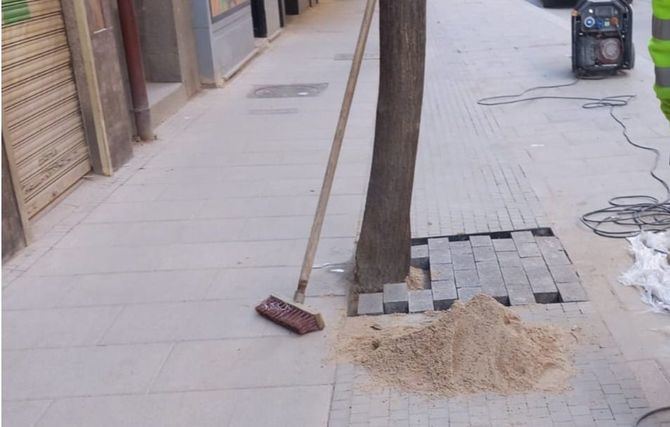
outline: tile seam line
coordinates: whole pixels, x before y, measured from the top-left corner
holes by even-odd
[[[42,274],[28,275],[24,277],[36,278],[53,277],[63,277],[96,276],[107,276],[142,273],[158,273],[195,271],[226,270],[268,269],[283,268],[290,268],[299,267],[301,264],[279,264],[275,265],[241,266],[228,266],[208,267],[196,268],[156,269],[124,271],[99,272],[87,273],[74,273],[52,274]],[[331,264],[344,265],[348,265],[352,263],[349,260],[344,262],[336,262]]]
[[[124,244],[85,245],[63,246],[52,248],[52,250],[65,251],[63,250],[99,249],[103,248],[107,249],[118,248],[132,249],[149,248],[166,247],[187,245],[216,245],[232,243],[261,243],[274,242],[299,241],[308,240],[308,236],[295,238],[293,237],[266,239],[253,239],[245,240],[241,239],[221,240],[211,240],[184,242],[160,243],[156,243],[147,245],[135,244],[130,245]],[[347,239],[355,239],[359,236],[357,232],[356,234],[323,236],[321,240],[332,239],[342,240]]]
[[[119,221],[106,221],[86,222],[78,225],[84,227],[89,227],[95,224],[100,224],[104,225],[113,224],[125,224],[132,223],[136,224],[155,223],[189,223],[194,221],[199,222],[213,222],[223,220],[236,220],[238,219],[253,220],[264,218],[313,218],[313,214],[299,214],[295,215],[279,215],[257,216],[242,216],[220,217],[200,217],[171,219],[163,219],[147,220],[143,219],[139,220]],[[358,213],[332,213],[326,215],[332,217],[343,217],[358,216]]]
[[[48,404],[41,413],[39,417],[33,422],[31,426],[34,427],[38,425],[42,419],[44,419],[47,413],[51,408],[56,401],[56,399],[50,399],[50,400]]]
[[[246,301],[256,301],[255,297],[209,298],[204,298],[195,299],[169,300],[141,302],[127,302],[104,304],[76,305],[43,307],[30,308],[4,309],[3,312],[12,313],[22,313],[33,311],[48,311],[71,310],[79,310],[99,308],[126,307],[151,306],[164,305],[190,304],[199,303],[210,303],[230,301],[235,301],[239,302]],[[310,299],[319,298],[337,298],[346,297],[348,294],[335,294],[311,295],[308,293],[306,297]],[[102,344],[94,344],[97,345],[104,345]]]
[[[223,341],[239,341],[264,340],[278,338],[295,338],[292,333],[279,331],[275,334],[268,334],[252,336],[203,338],[185,339],[177,339],[150,341],[108,343],[87,345],[80,345],[60,347],[38,347],[18,349],[6,349],[5,352],[12,353],[39,351],[63,350],[84,349],[103,349],[109,347],[115,348],[120,347],[128,347],[151,346],[170,344],[178,345],[188,343],[211,343]]]
[[[159,378],[163,370],[174,351],[178,343],[179,342],[173,342],[162,361],[162,362],[158,367],[156,371],[150,380],[143,395],[148,395],[156,382]]]
[[[64,400],[73,399],[91,399],[113,397],[138,397],[196,393],[235,391],[270,390],[279,389],[304,388],[315,388],[334,385],[332,383],[317,383],[313,384],[282,384],[276,385],[236,387],[216,388],[199,388],[179,390],[159,390],[146,393],[138,392],[105,393],[97,394],[68,395],[52,397],[42,397],[15,399],[3,399],[4,402],[29,402],[50,400],[54,403]]]

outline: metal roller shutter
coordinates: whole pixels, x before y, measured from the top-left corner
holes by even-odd
[[[24,194],[27,215],[32,217],[84,176],[91,168],[71,62],[71,56],[66,36],[60,0],[2,0],[3,27],[2,32],[2,88],[4,120],[4,131],[8,133],[10,146],[6,148],[12,150],[19,182]]]

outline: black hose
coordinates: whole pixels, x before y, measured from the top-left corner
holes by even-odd
[[[670,229],[670,188],[667,182],[655,173],[662,154],[655,148],[641,145],[633,141],[628,134],[626,125],[614,113],[615,108],[620,108],[628,105],[635,95],[618,95],[599,98],[576,96],[554,96],[548,95],[527,97],[523,97],[526,93],[542,89],[552,89],[572,86],[583,80],[591,78],[580,78],[567,83],[533,87],[525,90],[519,94],[496,96],[479,99],[476,103],[483,106],[492,106],[505,105],[546,99],[559,100],[573,100],[586,101],[581,107],[586,109],[609,108],[609,115],[622,129],[622,134],[627,142],[634,147],[654,153],[654,164],[648,174],[664,188],[665,196],[663,200],[647,195],[629,195],[613,197],[608,202],[609,206],[585,213],[580,218],[581,222],[596,234],[600,236],[612,238],[623,238],[636,236],[643,231],[660,231]]]

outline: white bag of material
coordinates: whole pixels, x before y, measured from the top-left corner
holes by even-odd
[[[644,302],[652,307],[657,312],[665,311],[670,312],[670,268],[667,255],[670,251],[670,235],[666,232],[655,233],[651,232],[644,232],[628,240],[631,246],[630,250],[636,260],[631,268],[621,275],[620,281],[623,285],[634,286],[640,289],[642,293],[641,297]]]

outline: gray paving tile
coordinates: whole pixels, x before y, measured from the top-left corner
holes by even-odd
[[[512,239],[514,240],[515,244],[524,243],[535,243],[535,238],[531,232],[529,231],[518,231],[516,232],[512,232],[511,235]]]
[[[449,308],[458,297],[457,292],[456,286],[454,281],[437,281],[432,283],[432,290],[434,302],[434,306],[436,310],[445,310]]]
[[[325,425],[325,409],[328,404],[328,387],[324,386],[314,387],[292,387],[269,389],[252,389],[140,395],[94,397],[90,398],[77,398],[58,400],[47,412],[39,425],[85,425],[108,426],[176,426],[183,425],[218,426],[231,423],[250,422],[256,425],[269,425],[275,423],[287,425],[293,422],[299,425]],[[264,406],[264,411],[258,411],[258,405]],[[275,417],[272,421],[266,417]]]
[[[450,241],[449,246],[450,250],[453,255],[458,254],[472,254],[472,247],[469,241]]]
[[[333,364],[324,364],[322,360],[328,350],[321,349],[322,339],[317,333],[298,338],[270,337],[252,340],[244,339],[236,339],[216,341],[196,341],[177,344],[161,371],[152,387],[152,391],[179,391],[280,386],[317,385],[327,384],[334,378],[335,368]],[[307,352],[315,356],[308,358],[300,357]],[[268,363],[268,355],[271,355],[272,363]],[[295,360],[302,360],[297,365]],[[200,362],[194,364],[194,359]]]
[[[384,284],[383,298],[384,312],[387,313],[406,313],[408,310],[408,288],[406,283],[402,282],[402,283]]]
[[[476,295],[482,293],[482,291],[481,287],[462,287],[464,288],[459,288],[457,289],[458,295],[458,299],[463,302],[466,302]]]
[[[496,252],[516,252],[517,248],[512,239],[505,238],[503,239],[493,239],[492,241]]]
[[[425,269],[429,269],[429,256],[428,245],[413,245],[411,248],[411,265],[418,268]]]
[[[472,269],[473,270],[455,270],[455,281],[457,288],[466,287],[480,287],[480,282],[479,277],[476,270]]]
[[[52,402],[49,400],[34,400],[12,401],[3,400],[2,404],[3,408],[2,413],[2,424],[9,426],[34,426]]]
[[[453,264],[437,264],[433,263],[431,258],[431,266],[430,271],[431,277],[431,281],[454,281],[454,275]]]
[[[409,292],[409,299],[408,304],[410,313],[417,313],[427,311],[434,310],[433,299],[433,295],[431,289],[427,289],[423,290],[414,290]]]
[[[358,294],[358,300],[357,315],[379,315],[384,313],[383,304],[383,293],[372,293],[368,294]]]
[[[492,246],[478,246],[473,248],[474,256],[476,262],[480,262],[495,261],[497,260],[496,252],[494,250]]]
[[[525,285],[529,285],[528,279],[524,271],[521,267],[502,267],[501,269],[504,281],[507,286],[513,286],[517,285],[520,286]]]
[[[550,272],[556,283],[568,283],[580,281],[574,268],[569,265],[549,265]]]
[[[57,306],[59,302],[72,285],[72,278],[64,276],[24,276],[14,280],[10,286],[2,289],[3,309],[6,310],[17,309],[48,308]]]
[[[588,300],[588,296],[582,286],[579,282],[573,282],[563,283],[557,282],[556,285],[559,291],[561,302],[573,302],[584,301]]]
[[[521,258],[519,256],[517,252],[497,252],[498,261],[501,267],[520,267],[522,266],[521,262]]]
[[[8,350],[38,348],[84,346],[97,344],[122,309],[118,307],[69,308],[65,309],[8,311],[3,312],[3,348]]]
[[[533,257],[537,257],[541,256],[540,250],[535,242],[528,243],[519,243],[517,244],[519,255],[522,258]]]
[[[492,247],[493,243],[490,237],[491,236],[483,235],[477,235],[473,236],[469,236],[471,237],[469,239],[472,247]]]
[[[155,342],[179,340],[214,339],[285,335],[290,334],[287,330],[257,315],[254,308],[261,301],[249,300],[224,300],[220,301],[210,301],[137,305],[126,307],[119,317],[105,335],[102,344],[117,344]]]
[[[449,242],[448,238],[434,238],[428,240],[429,254],[431,262],[436,264],[451,263],[451,253],[449,247]]]
[[[60,397],[128,393],[144,393],[149,386],[153,378],[170,351],[171,344],[144,344],[140,345],[94,347],[81,347],[57,349],[42,349],[7,351],[4,354],[3,397],[7,400],[60,398]]]
[[[454,270],[475,270],[475,264],[474,257],[472,253],[452,253],[453,266]]]
[[[180,271],[144,272],[73,276],[67,279],[71,282],[70,288],[60,300],[58,306],[78,306],[146,303],[155,302],[183,301],[203,299],[214,282],[217,271],[213,270],[184,270]]]

